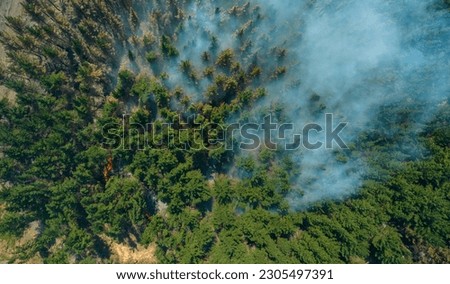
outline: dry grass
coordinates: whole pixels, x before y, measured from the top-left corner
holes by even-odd
[[[23,1],[21,0],[1,0],[0,3],[0,31],[6,28],[4,16],[12,16],[19,15],[21,10],[21,5],[19,4]],[[3,49],[0,44],[0,63],[4,63],[5,57],[4,49]]]
[[[21,4],[22,0],[0,0],[0,30],[4,30],[6,27],[4,17],[7,16],[12,16],[19,15],[21,11]],[[0,85],[0,98],[6,98],[11,101],[14,101],[15,96],[14,92]],[[0,43],[0,65],[3,66],[7,63],[6,55],[4,49]]]
[[[104,236],[103,238],[111,249],[111,259],[114,263],[127,264],[154,264],[158,262],[155,256],[156,245],[152,244],[147,247],[147,248],[138,244],[135,249],[128,245],[115,242],[111,238]]]
[[[16,253],[16,248],[23,246],[30,242],[33,242],[38,235],[40,226],[38,221],[36,221],[29,224],[29,227],[25,231],[20,239],[17,239],[11,236],[2,236],[2,239],[0,239],[0,264],[4,264],[10,262],[14,257]],[[43,262],[41,258],[37,254],[26,262],[32,264],[37,264]]]

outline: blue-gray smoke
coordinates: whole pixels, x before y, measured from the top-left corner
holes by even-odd
[[[352,143],[361,131],[375,127],[378,113],[380,107],[399,102],[414,101],[425,106],[424,110],[416,120],[425,123],[433,116],[439,104],[447,103],[450,93],[450,54],[448,49],[450,36],[450,19],[448,10],[437,10],[438,1],[360,1],[309,1],[309,4],[298,4],[300,1],[284,1],[282,5],[270,0],[265,6],[267,11],[274,10],[281,25],[285,22],[296,23],[298,18],[302,19],[298,26],[292,26],[286,34],[292,35],[301,30],[300,36],[290,40],[290,50],[300,63],[292,69],[285,81],[293,81],[300,80],[300,85],[289,90],[284,90],[279,94],[285,104],[293,109],[299,108],[300,112],[292,112],[292,119],[301,125],[313,119],[307,108],[311,93],[319,95],[326,112],[332,113],[342,121],[346,121],[350,124],[343,135],[347,143]],[[326,199],[342,199],[355,192],[360,184],[364,169],[364,160],[351,160],[344,164],[336,161],[332,152],[323,149],[318,151],[306,151],[297,155],[301,173],[297,186],[302,189],[304,195],[293,195],[291,201],[293,208],[303,208],[314,202]],[[275,85],[269,93],[276,93],[280,86]]]

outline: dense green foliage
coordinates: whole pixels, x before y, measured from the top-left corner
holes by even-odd
[[[55,7],[42,8],[46,1],[25,1],[24,7],[35,24],[26,24],[19,18],[8,18],[10,33],[2,33],[2,41],[8,50],[11,65],[0,73],[1,82],[18,94],[14,103],[0,99],[0,238],[20,238],[30,222],[37,221],[39,226],[36,238],[16,248],[10,262],[25,262],[37,255],[46,263],[110,262],[111,253],[104,236],[120,242],[136,240],[145,245],[156,244],[158,262],[166,263],[448,263],[450,259],[450,111],[448,103],[443,105],[437,117],[418,138],[401,132],[412,120],[398,126],[397,137],[389,136],[383,127],[362,134],[357,144],[340,154],[345,158],[354,155],[366,158],[371,170],[357,194],[348,200],[322,202],[303,212],[291,211],[286,197],[294,190],[290,184],[299,173],[286,153],[266,149],[251,156],[240,155],[217,147],[211,140],[217,139],[220,128],[231,116],[245,120],[252,105],[267,94],[258,87],[259,76],[274,81],[288,70],[280,65],[270,70],[256,64],[247,71],[239,64],[240,54],[232,49],[206,52],[202,57],[209,65],[202,73],[187,60],[181,61],[179,71],[195,84],[201,76],[212,78],[202,102],[193,102],[183,89],[166,87],[163,73],[158,73],[158,63],[180,56],[171,36],[177,23],[175,11],[166,11],[173,20],[172,26],[161,26],[161,37],[145,38],[143,57],[152,69],[153,75],[138,74],[118,67],[119,62],[107,56],[126,31],[133,26],[133,9],[127,1],[104,1],[97,6],[94,1],[71,1],[68,10],[74,15],[68,20],[59,17]],[[399,141],[417,140],[414,145],[424,145],[420,157],[398,146]],[[198,123],[209,125],[208,136],[201,141],[194,129]],[[125,148],[117,148],[114,140],[103,138],[105,129],[113,137],[123,137]],[[129,113],[130,129],[113,128],[122,124],[123,113]],[[113,14],[114,8],[130,11],[130,20]],[[132,123],[146,124],[150,122],[155,126],[147,133]],[[81,13],[81,3],[86,4],[83,9],[99,16],[98,22],[93,22],[88,13]],[[155,137],[142,150],[145,135]],[[133,61],[138,55],[128,50],[123,52]],[[282,114],[275,106],[267,112]],[[165,123],[172,123],[167,131],[161,131]],[[235,176],[227,175],[233,163]],[[392,113],[403,111],[392,107]],[[96,29],[102,21],[104,29]],[[206,147],[194,147],[201,142]]]

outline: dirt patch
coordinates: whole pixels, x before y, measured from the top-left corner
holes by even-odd
[[[6,28],[5,21],[5,16],[16,16],[21,14],[22,8],[20,4],[24,0],[0,0],[0,31],[2,31]],[[0,99],[5,98],[11,101],[13,101],[15,97],[15,93],[12,91],[0,85]],[[0,43],[0,66],[4,67],[3,66],[7,64],[7,60],[6,56],[5,51],[2,45]]]
[[[5,22],[5,17],[8,16],[16,16],[20,14],[22,8],[20,4],[23,0],[1,0],[0,3],[0,30],[3,31],[6,27]],[[5,53],[3,48],[0,44],[0,62],[3,63],[5,62]]]
[[[111,259],[114,263],[127,264],[156,264],[157,260],[155,256],[156,245],[152,244],[147,247],[142,246],[138,245],[134,248],[128,245],[115,242],[110,238],[105,236],[103,238],[106,242],[110,248],[112,254]]]
[[[11,241],[7,240],[1,240],[0,238],[0,264],[5,264],[9,262],[9,261],[13,256],[13,252],[11,249]]]
[[[0,239],[0,264],[4,264],[9,262],[15,258],[17,252],[16,251],[17,248],[25,245],[34,241],[39,234],[41,229],[41,225],[39,221],[35,221],[30,223],[28,227],[25,231],[20,239],[17,239],[11,236],[4,239]],[[43,262],[41,258],[37,254],[30,259],[25,263],[32,264],[39,264]]]
[[[18,242],[17,245],[20,246],[25,245],[26,243],[34,241],[39,234],[40,234],[41,228],[41,222],[39,221],[33,221],[35,222],[31,222],[28,227],[25,231],[22,237]]]

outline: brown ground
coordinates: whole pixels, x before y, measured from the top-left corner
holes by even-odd
[[[4,16],[12,16],[19,15],[21,10],[21,4],[22,0],[0,0],[0,29],[2,32],[5,28],[5,21]],[[9,100],[13,100],[15,96],[13,92],[7,89],[0,85],[0,99],[5,97],[9,99]],[[0,65],[3,67],[6,63],[6,56],[3,48],[0,43]]]
[[[21,5],[19,4],[23,1],[21,0],[1,0],[0,3],[0,30],[4,30],[6,28],[5,21],[5,16],[14,16],[19,15],[21,10]],[[0,44],[0,63],[3,64],[5,63],[5,54],[3,49]]]
[[[4,264],[10,262],[16,253],[15,249],[18,247],[23,246],[32,241],[36,238],[39,232],[39,226],[40,226],[39,222],[31,222],[29,226],[25,231],[20,239],[17,239],[11,236],[4,239],[0,239],[0,264]],[[27,261],[28,264],[42,263],[42,259],[37,255]],[[2,209],[0,204],[0,217]]]
[[[105,236],[103,238],[111,249],[112,256],[111,259],[114,263],[127,264],[153,264],[157,263],[155,255],[156,246],[153,244],[149,245],[146,249],[144,246],[138,245],[135,249],[127,245],[118,243],[109,238]]]

